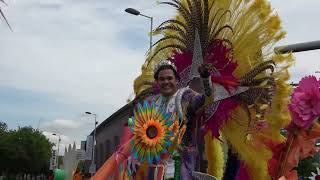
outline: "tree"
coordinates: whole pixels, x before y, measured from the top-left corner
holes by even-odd
[[[0,133],[2,133],[3,131],[3,133],[7,131],[7,124],[3,122],[0,122]]]
[[[0,173],[4,171],[6,166],[6,164],[8,161],[9,152],[8,147],[8,137],[7,124],[2,122],[0,122],[0,163]]]
[[[2,133],[0,137],[0,172],[3,171],[10,173],[33,173],[48,172],[49,160],[51,156],[51,151],[52,145],[49,141],[40,131],[36,130],[31,127],[24,127],[13,130],[7,131],[5,123],[0,123],[0,133]]]
[[[316,167],[320,166],[318,165],[320,164],[316,163],[313,157],[309,157],[300,161],[299,162],[297,170],[298,172],[298,176],[301,177],[303,178],[301,179],[305,179],[307,180],[311,176],[311,172],[316,172]]]
[[[20,128],[16,131],[14,132],[15,138],[15,142],[18,142],[25,157],[21,157],[22,160],[24,160],[24,164],[27,168],[26,170],[32,173],[36,173],[41,172],[42,168],[48,167],[48,163],[51,155],[51,144],[48,140],[40,131],[36,130],[31,127],[23,127],[25,128]]]

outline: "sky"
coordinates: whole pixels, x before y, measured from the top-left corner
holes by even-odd
[[[9,29],[4,22],[0,20],[0,121],[7,123],[10,129],[26,126],[31,126],[40,130],[55,144],[59,138],[52,133],[60,134],[62,147],[75,141],[78,146],[94,128],[94,117],[84,113],[88,111],[97,114],[97,119],[100,123],[120,108],[126,104],[126,100],[133,95],[133,80],[138,76],[147,51],[149,46],[148,32],[150,27],[149,19],[139,16],[134,16],[123,12],[128,6],[138,9],[143,13],[154,17],[155,26],[174,15],[174,11],[167,6],[158,6],[155,0],[16,0],[6,0],[8,6],[0,5],[6,16],[13,30]],[[287,37],[276,45],[283,45],[311,41],[320,40],[320,25],[315,17],[320,17],[320,0],[292,0],[288,1],[270,0],[275,12],[279,14],[283,22],[283,26],[287,33]],[[292,74],[291,82],[298,82],[301,77],[311,74],[318,76],[315,71],[320,70],[320,50],[307,52],[295,53],[296,63],[290,70]]]

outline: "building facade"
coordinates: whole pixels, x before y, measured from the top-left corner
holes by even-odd
[[[120,109],[105,120],[97,127],[96,132],[96,141],[95,156],[96,168],[99,169],[103,164],[112,154],[112,153],[116,151],[119,146],[121,136],[122,136],[124,124],[127,123],[128,119],[131,116],[132,112],[132,107],[129,103]],[[90,134],[93,135],[93,132]]]

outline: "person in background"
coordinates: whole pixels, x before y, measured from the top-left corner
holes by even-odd
[[[48,180],[53,180],[54,179],[53,172],[51,169],[49,172]]]
[[[72,180],[82,180],[83,179],[82,176],[81,172],[79,168],[77,168],[73,175],[73,176]]]

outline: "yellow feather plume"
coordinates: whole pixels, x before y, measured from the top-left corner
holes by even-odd
[[[207,173],[216,177],[218,180],[222,179],[223,175],[224,163],[224,155],[222,147],[222,142],[217,139],[212,139],[212,135],[211,132],[210,132],[205,135],[205,151],[208,163],[208,166]]]

